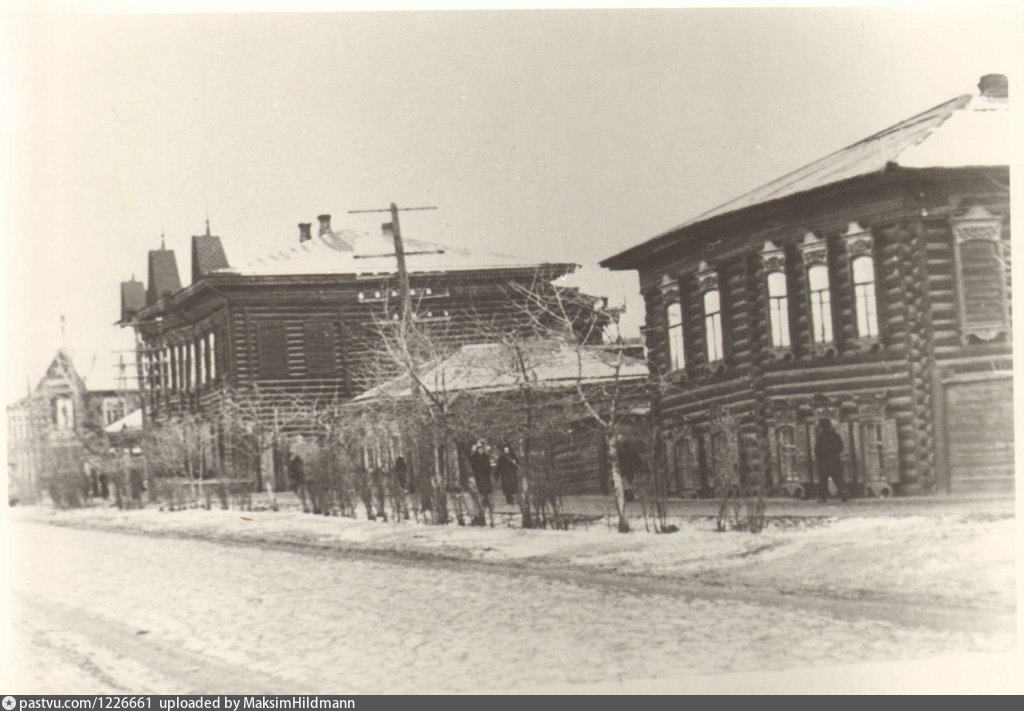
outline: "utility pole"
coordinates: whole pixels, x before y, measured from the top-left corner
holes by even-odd
[[[407,323],[411,313],[411,302],[408,272],[406,264],[406,256],[417,254],[443,253],[443,250],[405,252],[403,245],[399,219],[399,212],[410,211],[437,210],[436,206],[404,208],[399,208],[395,203],[391,203],[389,208],[381,209],[349,210],[348,214],[389,212],[391,217],[390,227],[393,237],[395,250],[394,255],[397,259],[400,299],[401,316],[403,324]],[[392,255],[357,255],[356,258],[367,258]]]

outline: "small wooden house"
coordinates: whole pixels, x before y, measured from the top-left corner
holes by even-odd
[[[647,369],[643,361],[616,345],[573,346],[557,338],[467,344],[436,362],[424,364],[417,372],[416,385],[407,374],[382,384],[354,398],[352,405],[363,409],[404,412],[413,408],[415,399],[444,409],[449,430],[444,457],[432,452],[439,440],[435,429],[402,428],[401,418],[389,417],[389,437],[366,441],[366,465],[389,469],[399,455],[416,467],[432,467],[443,461],[448,469],[442,478],[452,483],[469,477],[468,451],[472,443],[481,439],[490,444],[495,458],[502,444],[507,442],[525,463],[526,447],[531,448],[531,470],[542,474],[560,494],[607,494],[611,486],[607,447],[588,410],[588,405],[606,416],[612,401],[619,412],[617,432],[631,438],[648,433]],[[423,442],[413,441],[424,436],[430,440],[427,456],[423,456]]]
[[[1009,166],[1011,138],[1007,79],[1002,75],[983,76],[978,93],[959,96],[825,157],[603,261],[603,267],[638,271],[646,307],[646,335],[651,371],[659,384],[654,416],[662,432],[664,463],[675,491],[696,494],[713,490],[715,463],[729,437],[738,437],[744,471],[765,471],[774,490],[799,495],[813,478],[814,421],[829,416],[844,438],[845,479],[865,494],[1013,488],[1013,445]],[[739,431],[721,427],[723,412],[734,413]]]

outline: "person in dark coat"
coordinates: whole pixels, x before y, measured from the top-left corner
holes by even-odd
[[[626,501],[635,501],[634,482],[643,465],[642,460],[633,443],[629,441],[622,435],[618,435],[617,452],[620,473],[623,481],[624,494]]]
[[[841,436],[834,430],[830,419],[824,418],[819,421],[814,452],[819,478],[819,501],[823,502],[827,501],[829,491],[828,484],[829,476],[834,480],[839,494],[843,503],[847,500],[842,471],[842,463],[839,457],[844,447]]]
[[[482,439],[474,447],[470,455],[470,463],[477,489],[481,496],[487,499],[491,493],[492,489],[491,480],[491,466],[490,457],[486,450],[486,444]]]
[[[403,491],[407,491],[408,483],[408,468],[405,460],[403,456],[400,455],[396,457],[393,466],[393,471],[395,479]]]
[[[503,445],[497,462],[495,474],[500,483],[501,487],[506,499],[506,504],[514,504],[517,490],[517,480],[518,460],[508,444]]]
[[[292,455],[288,465],[288,471],[291,487],[299,497],[304,511],[307,511],[306,493],[307,493],[304,467],[304,463],[301,457],[296,453]]]

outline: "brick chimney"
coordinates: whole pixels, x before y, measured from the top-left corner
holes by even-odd
[[[978,86],[981,96],[995,98],[1008,98],[1008,80],[1006,75],[1000,74],[989,74],[981,77]]]
[[[319,224],[319,230],[318,234],[322,236],[323,235],[331,233],[331,216],[328,214],[323,214],[318,216]]]
[[[300,243],[311,240],[312,239],[311,232],[311,223],[299,223],[298,225],[300,234],[299,239]]]

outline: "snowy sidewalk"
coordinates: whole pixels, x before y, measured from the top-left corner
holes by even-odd
[[[866,515],[834,515],[828,506],[805,507],[811,516],[780,515],[771,504],[768,513],[779,515],[761,534],[714,532],[714,521],[699,516],[671,519],[681,530],[668,535],[644,532],[642,520],[633,520],[634,532],[620,535],[604,520],[570,531],[525,530],[503,523],[500,515],[494,528],[422,525],[409,522],[378,522],[304,514],[296,510],[254,512],[198,509],[165,513],[152,508],[122,512],[108,506],[62,512],[40,507],[11,508],[9,518],[73,527],[265,545],[305,546],[318,549],[412,558],[500,564],[668,582],[678,581],[726,590],[743,589],[795,596],[808,595],[845,600],[893,602],[903,606],[930,605],[1006,615],[1015,610],[1015,521],[1012,514],[985,500],[980,507],[937,507],[928,515],[911,511],[892,516],[876,510]]]

